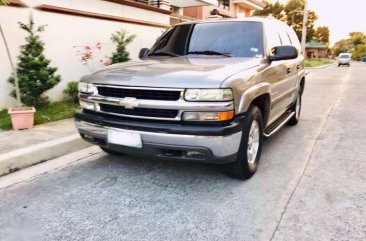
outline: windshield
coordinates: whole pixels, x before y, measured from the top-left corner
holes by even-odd
[[[340,58],[343,59],[350,59],[350,56],[348,55],[341,55]]]
[[[168,30],[158,41],[153,47],[150,54],[153,55],[182,56],[192,54],[217,55],[236,57],[263,57],[263,46],[262,23],[258,22],[239,22],[219,22],[209,23],[189,24],[179,25]]]

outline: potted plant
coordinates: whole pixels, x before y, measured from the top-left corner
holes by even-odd
[[[8,112],[11,118],[13,129],[27,129],[33,127],[35,108],[44,107],[48,105],[49,103],[48,97],[44,95],[45,92],[55,86],[61,80],[60,76],[54,74],[58,69],[49,66],[50,62],[43,54],[44,48],[44,44],[40,39],[39,33],[44,31],[45,26],[36,27],[31,15],[28,25],[19,22],[19,27],[30,34],[26,37],[26,44],[20,47],[19,63],[16,68],[14,67],[8,46],[5,40],[5,36],[1,30],[2,36],[6,45],[9,60],[11,64],[13,73],[9,80],[10,83],[14,85],[14,89],[11,93],[11,96],[15,97],[17,101],[17,106],[13,108],[9,108]]]

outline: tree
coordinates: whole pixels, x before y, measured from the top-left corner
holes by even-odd
[[[353,47],[353,45],[350,39],[342,39],[335,43],[333,47],[332,52],[334,56],[338,56],[341,53],[346,53],[351,51]]]
[[[302,33],[304,13],[305,0],[289,0],[284,7],[284,10],[286,14],[287,18],[287,24],[293,28],[297,35],[300,40],[302,37]],[[319,18],[318,17],[314,11],[309,11],[307,27],[307,36],[306,40],[308,41],[312,40],[315,32],[314,25],[315,21]]]
[[[116,45],[116,50],[112,55],[110,59],[112,64],[123,62],[130,60],[129,56],[129,52],[126,50],[126,46],[132,42],[136,37],[136,35],[128,35],[127,31],[123,30],[121,30],[112,34],[111,38],[112,42]]]
[[[319,42],[321,42],[328,45],[329,43],[330,32],[328,27],[326,26],[319,26],[315,31],[313,39]]]
[[[350,32],[349,35],[352,42],[354,46],[366,44],[366,35],[364,33],[360,32]]]
[[[19,85],[20,95],[22,103],[28,106],[42,107],[47,105],[49,101],[48,97],[44,95],[46,91],[54,87],[61,79],[60,75],[55,75],[57,68],[49,67],[50,61],[44,55],[44,44],[37,33],[44,32],[45,26],[36,27],[32,17],[29,18],[29,24],[19,23],[20,28],[27,32],[29,34],[26,38],[26,44],[20,47],[20,54],[18,57],[19,62],[16,68],[16,72],[19,80]],[[13,74],[9,79],[10,83],[15,84]],[[14,90],[10,93],[13,97],[17,96]]]
[[[354,50],[352,51],[352,55],[353,59],[357,60],[361,60],[361,58],[366,57],[366,44],[357,44],[359,45],[355,46]]]
[[[273,3],[266,1],[265,2],[266,6],[262,9],[264,10],[257,10],[253,12],[253,16],[273,16],[273,17],[282,21],[285,21],[286,19],[285,13],[284,10],[284,5],[282,4],[278,1],[274,3]]]

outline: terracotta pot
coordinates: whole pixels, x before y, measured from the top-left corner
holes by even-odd
[[[9,114],[11,118],[12,124],[14,130],[27,129],[33,128],[34,118],[34,114],[36,111],[34,107],[21,107],[17,108],[11,108],[8,110],[8,114]]]

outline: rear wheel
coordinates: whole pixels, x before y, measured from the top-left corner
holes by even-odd
[[[241,141],[236,160],[234,163],[227,164],[226,168],[228,175],[237,178],[243,179],[247,179],[251,177],[256,171],[259,163],[261,152],[262,146],[262,142],[263,122],[261,110],[256,106],[251,106],[249,113],[245,119],[243,128]]]

